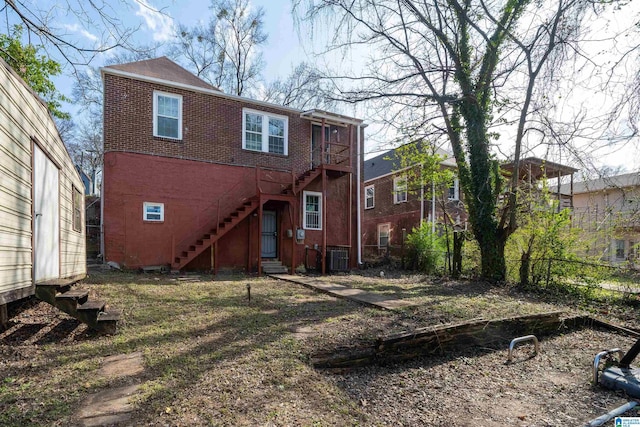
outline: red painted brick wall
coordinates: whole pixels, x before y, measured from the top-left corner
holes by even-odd
[[[105,74],[104,136],[105,160],[103,179],[105,251],[105,259],[116,261],[129,268],[170,263],[172,254],[191,244],[216,222],[219,199],[221,219],[242,203],[241,199],[255,195],[256,165],[299,174],[310,168],[311,122],[296,113],[274,107],[257,106],[247,101],[231,100],[211,95]],[[327,210],[327,245],[351,245],[350,265],[355,268],[357,257],[356,246],[357,228],[355,175],[347,174],[329,177],[324,206]],[[242,111],[243,107],[288,116],[288,156],[260,153],[242,149]],[[257,268],[258,218],[244,221],[219,241],[219,264],[220,268],[251,269]],[[322,232],[307,230],[306,239],[293,245],[291,239],[285,236],[287,230],[302,227],[302,192],[296,202],[296,214],[293,223],[290,218],[293,208],[283,202],[274,202],[273,207],[278,211],[279,257],[289,266],[295,249],[296,266],[304,262],[304,246],[322,245]],[[153,137],[153,90],[183,95],[183,136],[181,141]],[[272,171],[261,174],[262,191],[277,193],[293,179],[291,173]],[[142,210],[144,201],[165,203],[165,221],[161,224],[142,221]],[[331,126],[331,141],[352,142],[352,168],[356,170],[355,129]],[[211,267],[211,253],[207,250],[188,267],[207,269]],[[306,190],[321,191],[320,176]],[[360,144],[365,145],[363,130]]]
[[[298,175],[309,168],[310,158],[311,125],[309,120],[301,118],[299,113],[252,104],[248,102],[228,99],[208,94],[173,88],[123,77],[105,74],[104,79],[104,151],[124,151],[228,164],[253,166],[257,165],[292,170]],[[242,115],[243,107],[288,117],[288,156],[264,153],[242,149]],[[183,95],[183,135],[180,141],[153,136],[153,90]],[[348,141],[348,127],[331,127],[332,131],[337,130],[338,134],[331,133],[332,140]]]

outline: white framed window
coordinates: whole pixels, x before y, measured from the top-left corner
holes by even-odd
[[[453,182],[448,189],[448,200],[452,200],[455,201],[459,200],[459,181],[456,177]]]
[[[407,202],[407,183],[406,176],[402,176],[394,178],[393,183],[393,193],[394,203],[396,204],[400,203]]]
[[[160,222],[164,221],[164,203],[147,202],[143,202],[143,220],[146,221],[156,222]]]
[[[383,249],[387,247],[390,241],[390,223],[385,223],[381,224],[378,224],[378,247],[379,249]]]
[[[82,230],[82,195],[79,189],[76,188],[75,185],[72,185],[72,193],[73,215],[73,223],[72,227],[75,232],[81,232]]]
[[[374,208],[375,204],[375,185],[365,186],[365,209],[370,209]]]
[[[303,229],[322,230],[322,193],[309,191],[303,191],[303,210],[304,214],[303,219]]]
[[[154,91],[153,96],[153,136],[181,140],[182,138],[182,96],[158,91]]]
[[[614,242],[615,255],[616,259],[624,259],[625,257],[625,241],[616,239]]]
[[[243,115],[242,148],[247,150],[258,151],[277,154],[288,155],[288,117],[276,115],[248,109],[243,109]]]

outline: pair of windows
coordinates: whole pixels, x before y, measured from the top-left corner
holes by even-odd
[[[288,117],[270,114],[248,109],[243,109],[243,123],[242,148],[248,150],[277,154],[288,155]]]
[[[286,155],[288,154],[288,117],[276,115],[248,109],[243,109],[242,136],[242,148],[247,150]],[[182,106],[183,100],[181,95],[154,91],[153,102],[153,136],[178,140],[182,140]]]

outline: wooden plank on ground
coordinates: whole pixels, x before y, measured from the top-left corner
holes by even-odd
[[[315,367],[324,368],[344,368],[368,365],[374,363],[386,363],[412,359],[417,357],[435,354],[443,354],[450,351],[471,346],[494,347],[501,345],[507,345],[514,338],[525,335],[533,334],[537,336],[542,336],[554,333],[566,328],[562,318],[563,312],[554,312],[520,316],[493,320],[477,320],[451,325],[440,325],[378,338],[375,343],[367,347],[340,349],[329,354],[322,354],[312,357],[312,362]]]

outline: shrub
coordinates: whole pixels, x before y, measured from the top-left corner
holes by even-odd
[[[408,260],[408,267],[429,274],[433,274],[439,269],[443,269],[446,249],[446,245],[443,236],[438,234],[437,229],[435,235],[432,231],[432,224],[429,222],[423,222],[418,228],[414,228],[411,233],[407,236]]]

